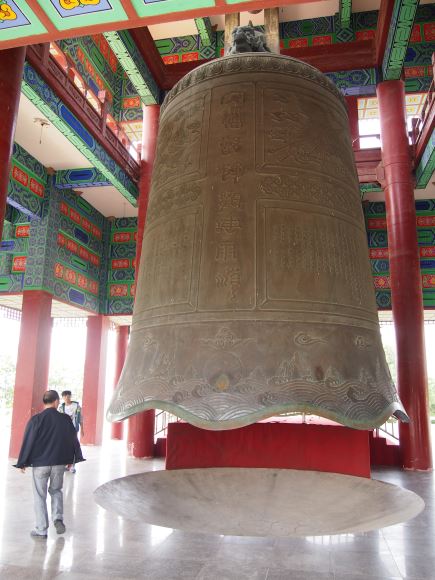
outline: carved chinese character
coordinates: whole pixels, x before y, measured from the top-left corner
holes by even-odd
[[[236,192],[225,191],[220,193],[218,197],[218,204],[219,210],[228,209],[236,209],[240,208],[240,194]]]
[[[217,220],[215,225],[215,229],[216,233],[221,234],[223,233],[228,234],[233,234],[235,231],[240,230],[240,222],[239,218],[232,216],[228,217],[224,217]]]
[[[220,141],[220,150],[223,155],[230,155],[231,153],[235,153],[239,151],[241,147],[240,139],[237,137],[223,137]]]
[[[238,183],[241,177],[245,172],[245,168],[239,163],[234,163],[232,164],[225,164],[222,168],[222,181],[232,180],[234,183]]]
[[[226,268],[223,272],[217,273],[215,277],[216,287],[226,289],[229,293],[229,297],[234,302],[237,298],[241,283],[241,273],[239,267],[232,268]]]
[[[218,262],[224,263],[237,260],[238,256],[237,255],[237,249],[234,242],[229,241],[227,242],[222,242],[218,243],[216,247],[215,260]]]
[[[244,102],[244,92],[233,92],[222,96],[221,103],[223,106],[223,125],[229,129],[239,129],[243,127],[242,112],[242,106]]]

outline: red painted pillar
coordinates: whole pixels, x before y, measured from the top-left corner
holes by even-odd
[[[106,366],[107,344],[109,324],[109,319],[102,315],[98,315],[89,317],[87,323],[87,338],[84,370],[83,391],[83,399],[84,435],[81,440],[82,444],[100,445],[102,441],[102,433],[104,409],[105,384]]]
[[[16,122],[18,110],[26,49],[25,47],[1,50],[0,85],[0,107],[2,120],[0,134],[0,241],[2,236],[6,204],[7,192],[9,180],[10,166]]]
[[[115,389],[119,380],[125,361],[129,336],[129,325],[124,325],[122,326],[117,326],[116,331],[116,363],[114,381]],[[124,423],[120,421],[112,423],[111,434],[112,439],[123,439]]]
[[[393,315],[395,327],[397,350],[398,389],[401,399],[410,418],[410,424],[400,424],[400,441],[405,469],[427,470],[432,468],[427,377],[424,336],[424,316],[420,267],[417,241],[415,205],[411,163],[405,116],[405,94],[403,80],[382,82],[377,88],[379,102],[381,126],[382,154],[386,182],[385,191]]]
[[[10,447],[10,457],[18,457],[24,431],[26,424],[30,417],[42,410],[43,406],[42,397],[47,388],[48,382],[52,321],[51,314],[52,296],[46,291],[23,291],[22,312],[13,405]]]
[[[152,173],[156,151],[160,109],[160,105],[149,105],[143,107],[143,131],[141,165],[141,173],[139,189],[138,222],[136,253],[136,278],[139,271],[139,267],[148,202]],[[154,409],[133,415],[128,421],[128,453],[134,457],[152,457],[154,453],[154,430],[155,414]]]

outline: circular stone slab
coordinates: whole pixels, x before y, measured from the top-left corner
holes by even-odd
[[[364,532],[399,523],[414,517],[424,509],[424,502],[417,494],[397,486],[369,479],[332,473],[294,470],[238,468],[208,468],[150,472],[113,480],[99,487],[94,493],[96,501],[99,505],[128,519],[138,520],[160,526],[204,533],[250,536],[304,536]]]

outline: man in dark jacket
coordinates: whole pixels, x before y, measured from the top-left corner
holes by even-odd
[[[84,461],[75,429],[68,415],[58,413],[59,399],[58,392],[50,390],[43,395],[44,411],[33,416],[27,424],[18,460],[15,466],[24,472],[27,466],[32,466],[34,502],[36,521],[35,529],[31,533],[31,537],[47,539],[47,531],[49,524],[47,509],[47,486],[51,499],[51,509],[53,522],[57,533],[61,534],[65,532],[65,526],[63,522],[63,495],[62,491],[65,466],[71,464]]]

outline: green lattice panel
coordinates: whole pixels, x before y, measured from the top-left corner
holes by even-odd
[[[339,12],[340,26],[344,28],[349,28],[351,24],[352,4],[352,0],[340,0]]]
[[[416,0],[396,0],[393,11],[393,14],[390,28],[382,67],[383,76],[384,80],[396,80],[400,78],[405,61],[407,48],[409,43],[419,2]]]
[[[112,31],[104,34],[106,39],[132,84],[145,105],[157,104],[159,99],[159,89],[151,73],[141,57],[128,31]]]

